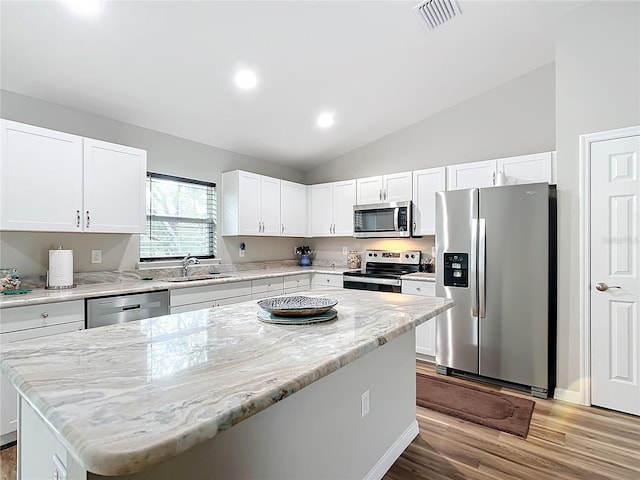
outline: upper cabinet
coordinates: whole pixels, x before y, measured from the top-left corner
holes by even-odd
[[[1,211],[0,216],[0,230],[108,233],[144,233],[146,220],[145,201],[146,151],[82,137],[2,119],[1,125],[0,190]]]
[[[436,192],[445,190],[446,184],[446,171],[445,167],[441,167],[414,171],[413,174],[413,235],[417,236],[428,235],[435,235],[436,197]]]
[[[400,173],[392,174],[382,176],[370,177],[357,179],[357,203],[358,205],[388,202],[398,202],[411,200],[412,196],[412,172],[404,172]]]
[[[356,180],[343,181],[312,185],[310,189],[310,216],[311,220],[310,233],[312,237],[343,236],[353,236],[353,207],[356,202]]]
[[[546,182],[551,184],[555,183],[554,166],[555,152],[546,152],[538,154],[534,154],[491,160],[447,166],[447,190],[453,190],[528,183]]]
[[[282,180],[280,193],[281,217],[281,236],[300,237],[307,236],[308,187],[305,185]]]
[[[281,199],[280,194],[281,180],[252,173],[236,170],[222,174],[223,205],[223,214],[222,235],[252,235],[279,236],[281,231],[280,212],[280,205]]]

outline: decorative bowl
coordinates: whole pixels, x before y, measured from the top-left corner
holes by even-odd
[[[287,297],[277,297],[264,299],[257,302],[260,307],[272,314],[285,317],[300,317],[321,314],[328,311],[338,303],[336,299],[299,296],[289,296]]]

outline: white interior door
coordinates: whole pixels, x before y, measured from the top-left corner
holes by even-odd
[[[639,202],[640,188],[640,136],[631,136],[622,138],[591,143],[590,162],[591,194],[590,211],[591,241],[591,340],[592,404],[640,416],[640,340],[639,307],[640,285],[639,276],[640,264],[638,226],[640,222]]]

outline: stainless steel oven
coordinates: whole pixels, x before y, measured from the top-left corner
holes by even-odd
[[[419,271],[420,251],[402,251],[366,250],[363,255],[361,271],[344,272],[343,277],[343,288],[401,293],[401,276]]]
[[[353,207],[354,213],[354,237],[359,238],[406,238],[411,236],[412,214],[411,201],[406,202],[401,202],[365,205],[356,205]]]

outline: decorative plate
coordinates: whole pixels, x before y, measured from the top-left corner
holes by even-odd
[[[278,316],[287,317],[300,317],[304,316],[317,315],[328,311],[339,302],[335,299],[298,296],[290,296],[288,297],[277,297],[264,299],[257,302],[259,306],[268,312]]]
[[[310,324],[330,321],[337,317],[337,312],[334,308],[328,311],[320,314],[301,317],[285,317],[272,314],[264,310],[258,311],[257,315],[260,321],[267,323],[278,324],[297,325]]]

